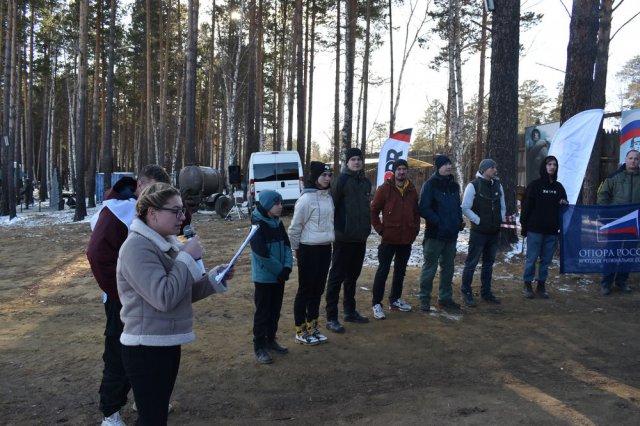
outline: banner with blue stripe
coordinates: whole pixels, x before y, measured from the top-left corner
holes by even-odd
[[[640,272],[640,225],[639,220],[640,204],[627,204],[625,205],[573,205],[561,207],[562,225],[560,241],[561,252],[560,259],[561,273],[597,273]]]

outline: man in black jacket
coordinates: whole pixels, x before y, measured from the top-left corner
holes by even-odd
[[[558,232],[560,228],[559,212],[561,204],[568,204],[566,191],[561,183],[557,181],[558,162],[555,156],[547,156],[540,165],[540,178],[533,181],[526,188],[520,221],[521,225],[521,233],[523,237],[527,237],[527,251],[523,278],[524,282],[523,295],[530,299],[534,298],[532,283],[535,277],[536,261],[540,258],[536,291],[539,297],[549,298],[546,288],[546,283],[549,265],[557,248],[558,240]]]
[[[361,272],[366,250],[366,240],[371,232],[370,213],[370,205],[371,183],[364,174],[362,152],[356,148],[351,148],[346,151],[346,167],[331,186],[331,194],[335,208],[334,224],[335,230],[335,240],[332,257],[332,263],[327,284],[326,302],[327,324],[327,329],[337,333],[342,333],[346,330],[338,320],[338,304],[341,286],[344,282],[344,297],[343,302],[344,320],[349,322],[368,323],[368,318],[362,316],[356,310],[355,294],[356,282]]]

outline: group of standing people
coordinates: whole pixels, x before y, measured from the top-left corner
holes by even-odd
[[[330,167],[320,162],[311,162],[305,188],[296,204],[292,220],[287,234],[280,219],[282,199],[276,191],[262,191],[251,221],[261,226],[252,241],[252,273],[255,284],[254,348],[257,360],[263,363],[274,362],[270,352],[285,354],[287,349],[275,341],[285,284],[291,273],[293,254],[295,250],[298,268],[298,288],[294,302],[295,342],[304,345],[315,345],[328,341],[327,336],[320,332],[318,321],[321,299],[326,286],[326,328],[335,333],[345,333],[345,327],[338,319],[338,302],[343,289],[343,321],[354,323],[366,323],[370,320],[357,311],[355,296],[356,286],[364,261],[367,240],[372,226],[381,237],[378,253],[378,266],[373,283],[372,306],[373,318],[380,320],[386,318],[383,302],[386,282],[393,262],[394,268],[387,309],[408,313],[414,308],[402,298],[404,279],[412,245],[419,233],[421,217],[425,219],[424,262],[420,276],[420,311],[431,311],[431,294],[438,264],[440,268],[440,283],[437,303],[441,308],[459,309],[460,305],[454,301],[452,283],[458,234],[465,226],[463,215],[469,219],[471,226],[468,255],[465,263],[460,294],[464,305],[476,307],[471,286],[476,265],[482,260],[480,297],[487,303],[499,304],[500,300],[491,291],[492,272],[498,246],[499,234],[506,210],[503,189],[497,177],[497,163],[491,159],[483,159],[475,179],[467,185],[462,198],[459,184],[453,179],[453,165],[448,157],[441,155],[435,159],[436,171],[424,185],[420,195],[408,176],[408,162],[402,158],[394,161],[391,168],[393,175],[377,188],[371,202],[371,183],[364,173],[362,152],[355,147],[346,151],[346,164],[340,175],[332,179]],[[531,205],[533,218],[537,215],[535,207]],[[541,274],[544,268],[549,266],[541,262]],[[534,224],[530,232],[537,232]]]
[[[458,233],[465,227],[464,215],[471,224],[468,251],[464,266],[460,294],[465,306],[476,307],[471,285],[476,267],[482,257],[480,297],[487,303],[501,303],[491,290],[492,272],[497,251],[500,228],[505,219],[504,191],[497,177],[497,163],[491,159],[481,160],[475,179],[467,185],[461,200],[459,184],[453,179],[451,159],[441,154],[435,158],[435,172],[423,186],[420,194],[407,176],[408,162],[399,158],[392,165],[393,176],[378,187],[371,202],[371,184],[364,173],[362,152],[355,147],[346,151],[346,167],[333,181],[330,166],[313,161],[287,233],[281,220],[282,198],[276,191],[262,191],[251,221],[260,226],[251,241],[255,310],[253,332],[255,356],[260,363],[273,363],[271,352],[284,355],[289,351],[276,340],[285,284],[291,275],[295,250],[298,270],[298,289],[294,300],[295,343],[314,346],[329,340],[319,329],[320,302],[326,286],[326,328],[335,333],[345,333],[345,328],[338,319],[338,302],[343,288],[343,321],[367,324],[368,318],[356,311],[355,288],[362,268],[371,227],[381,236],[372,295],[372,311],[375,319],[385,319],[383,304],[386,282],[393,261],[394,271],[388,300],[390,309],[408,313],[413,307],[402,299],[403,284],[412,244],[419,233],[421,216],[426,222],[419,296],[421,312],[430,312],[434,277],[440,266],[440,279],[437,303],[442,308],[459,309],[460,305],[454,301],[452,283]],[[197,237],[182,243],[175,238],[190,218],[177,189],[169,184],[169,175],[158,165],[145,166],[136,180],[124,176],[106,195],[103,208],[91,220],[92,233],[87,251],[90,267],[103,292],[106,318],[102,381],[100,387],[100,410],[104,413],[103,425],[123,425],[119,410],[126,404],[128,391],[133,389],[139,425],[165,425],[171,408],[169,401],[178,374],[182,344],[194,341],[192,303],[215,293],[226,292],[233,269],[220,281],[215,277],[227,265],[220,265],[204,273],[195,261],[203,256],[203,248]],[[549,298],[546,285],[548,268],[558,244],[560,206],[567,204],[567,193],[558,179],[558,160],[548,155],[541,164],[540,177],[527,186],[522,206],[521,224],[523,237],[527,237],[527,252],[523,278],[523,296]],[[598,192],[598,204],[640,203],[640,152],[631,149],[620,169],[606,179]],[[629,274],[612,272],[604,274],[601,284],[602,295],[610,295],[613,285],[625,292],[631,291],[626,282]]]

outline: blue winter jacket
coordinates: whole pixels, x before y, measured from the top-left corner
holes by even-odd
[[[259,224],[260,227],[250,242],[252,253],[252,278],[254,282],[263,283],[278,283],[278,275],[285,267],[292,270],[292,253],[289,239],[284,226],[279,218],[270,218],[266,216],[256,208],[253,212],[251,220],[252,224]]]
[[[457,241],[458,232],[464,227],[460,202],[460,186],[454,181],[453,176],[442,176],[437,171],[432,176],[423,186],[421,193],[419,205],[419,210],[421,217],[425,218],[426,222],[425,238],[431,238],[446,241]]]

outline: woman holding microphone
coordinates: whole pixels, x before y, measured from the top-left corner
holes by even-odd
[[[166,183],[156,183],[146,188],[139,196],[136,206],[136,216],[130,228],[130,233],[119,252],[117,271],[118,294],[122,303],[121,318],[125,327],[121,336],[123,365],[132,387],[138,412],[137,425],[166,425],[168,413],[167,409],[178,373],[181,354],[181,345],[194,341],[192,303],[215,293],[221,293],[227,290],[226,280],[233,276],[232,270],[220,284],[215,281],[215,276],[225,265],[217,266],[205,275],[194,260],[202,258],[203,248],[198,238],[193,238],[183,244],[176,239],[185,218],[186,211],[178,190]]]

